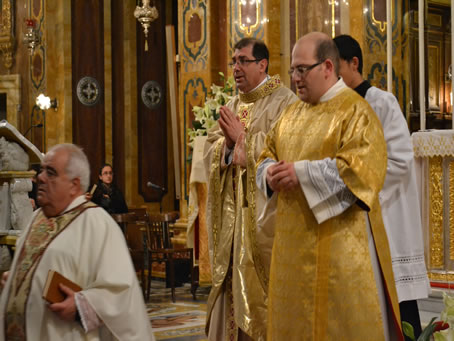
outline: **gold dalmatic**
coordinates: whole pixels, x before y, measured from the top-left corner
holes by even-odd
[[[11,274],[12,278],[12,282],[10,292],[8,297],[7,310],[5,316],[5,340],[26,340],[26,306],[32,283],[34,273],[45,251],[52,241],[78,216],[86,209],[92,207],[97,207],[93,202],[86,202],[61,215],[51,218],[47,218],[41,210],[37,214],[28,232],[16,263],[15,272]]]
[[[300,102],[289,107],[267,137],[266,146],[258,162],[268,158],[287,161],[335,159],[340,176],[349,189],[370,209],[369,214],[355,203],[343,213],[318,224],[300,187],[278,193],[276,225],[271,265],[268,298],[268,340],[384,340],[383,324],[377,287],[371,261],[365,219],[369,219],[382,274],[386,283],[385,289],[393,310],[395,321],[400,321],[399,310],[388,245],[378,202],[378,194],[383,184],[386,171],[386,147],[378,119],[366,102],[351,89],[345,89],[331,100],[314,105]]]
[[[246,167],[233,164],[221,170],[221,161],[225,140],[219,130],[208,136],[209,152],[211,162],[205,166],[210,169],[207,217],[212,236],[212,263],[213,269],[212,288],[208,301],[207,332],[215,303],[222,292],[224,296],[225,334],[222,339],[234,340],[238,339],[238,327],[255,340],[266,340],[266,300],[265,277],[261,260],[257,253],[255,237],[255,195],[256,191],[255,178],[255,162],[260,152],[266,133],[285,107],[298,99],[289,89],[282,87],[278,76],[274,76],[253,92],[237,96],[228,105],[232,111],[236,112],[245,129]]]

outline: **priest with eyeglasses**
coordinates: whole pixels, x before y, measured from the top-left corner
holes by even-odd
[[[266,138],[265,147],[258,161],[257,187],[271,199],[277,196],[277,206],[268,295],[268,317],[267,340],[403,340],[400,324],[399,308],[391,264],[390,251],[383,224],[378,196],[385,179],[387,160],[386,146],[380,122],[368,103],[346,85],[339,76],[339,54],[336,46],[330,37],[323,33],[313,31],[297,41],[292,54],[291,74],[301,100],[287,108]]]
[[[263,147],[266,134],[277,120],[285,107],[297,100],[295,94],[283,85],[278,75],[272,77],[268,75],[269,53],[265,44],[261,41],[251,38],[244,38],[235,45],[231,66],[239,94],[220,109],[220,117],[217,125],[209,132],[205,150],[205,166],[208,180],[207,222],[212,274],[212,287],[207,305],[207,325],[206,329],[209,340],[265,340],[266,330],[266,311],[267,281],[272,242],[272,231],[265,229],[271,226],[269,219],[263,223],[263,233],[258,233],[256,209],[262,208],[265,203],[265,197],[256,191],[255,178],[255,167],[256,161]]]

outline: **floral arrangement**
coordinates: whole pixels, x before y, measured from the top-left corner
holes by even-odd
[[[445,307],[441,314],[441,321],[435,321],[436,319],[434,316],[427,326],[423,331],[416,341],[427,341],[431,340],[438,341],[454,341],[454,297],[447,294],[443,291],[443,301]],[[403,321],[403,331],[406,336],[415,341],[414,331],[412,325],[407,322]]]
[[[215,84],[211,84],[211,90],[206,99],[203,107],[194,106],[192,110],[196,119],[192,123],[193,128],[188,128],[189,144],[193,148],[194,141],[197,136],[203,136],[207,135],[207,131],[214,126],[219,118],[219,108],[224,105],[232,98],[234,81],[232,76],[226,79],[223,73],[219,72],[221,82],[223,83],[223,86],[219,86]]]

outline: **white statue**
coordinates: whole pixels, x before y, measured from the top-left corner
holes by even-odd
[[[2,185],[0,185],[0,236],[18,236],[23,228],[27,225],[32,215],[33,211],[30,201],[28,197],[28,193],[32,188],[32,183],[31,179],[34,173],[28,171],[30,162],[37,164],[42,160],[42,153],[13,126],[3,119],[0,123],[0,177]],[[10,246],[0,245],[0,270],[4,270],[8,269],[11,261],[11,253]]]
[[[0,139],[0,171],[27,171],[29,166],[29,156],[21,146],[15,142],[7,141],[3,135]]]

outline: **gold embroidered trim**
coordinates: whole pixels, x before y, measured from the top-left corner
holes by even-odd
[[[444,265],[443,229],[443,198],[442,175],[442,157],[437,156],[429,158],[429,177],[430,181],[429,188],[429,204],[430,208],[429,210],[430,214],[429,218],[430,238],[429,242],[430,252],[430,268],[434,269],[435,268],[442,269]]]
[[[238,106],[237,115],[244,128],[245,132],[248,132],[251,118],[252,117],[251,113],[254,105],[254,103],[242,103]]]
[[[240,100],[245,103],[250,103],[254,102],[271,94],[277,89],[282,86],[281,80],[279,75],[274,75],[270,79],[257,89],[251,92],[247,93],[240,93],[239,96]]]
[[[252,254],[258,277],[265,293],[267,293],[269,280],[267,273],[258,249],[257,238],[256,201],[256,164],[254,156],[255,148],[255,139],[252,139],[251,133],[246,136],[246,143],[248,147],[247,154],[247,196],[249,213],[248,217],[249,221],[247,225],[250,225],[250,234],[252,249]]]
[[[232,265],[230,263],[228,273],[226,277],[225,284],[225,289],[226,295],[228,302],[227,301],[228,308],[227,317],[225,322],[226,324],[225,328],[226,334],[226,340],[233,341],[238,341],[238,327],[235,321],[234,300],[233,294],[232,271]]]
[[[448,282],[454,282],[454,273],[442,272],[444,273],[438,272],[434,272],[428,271],[428,276],[430,281]],[[454,288],[454,284],[453,283],[451,288]]]
[[[221,148],[223,145],[224,139],[222,138],[217,141],[212,158],[210,175],[209,184],[209,195],[208,200],[213,203],[211,219],[212,226],[213,240],[213,269],[217,268],[216,267],[216,259],[218,243],[218,234],[221,221],[221,197],[219,189],[221,185],[220,176],[220,166]]]
[[[449,246],[450,244],[449,251],[449,256],[452,261],[454,258],[454,161],[450,159],[449,164]]]

